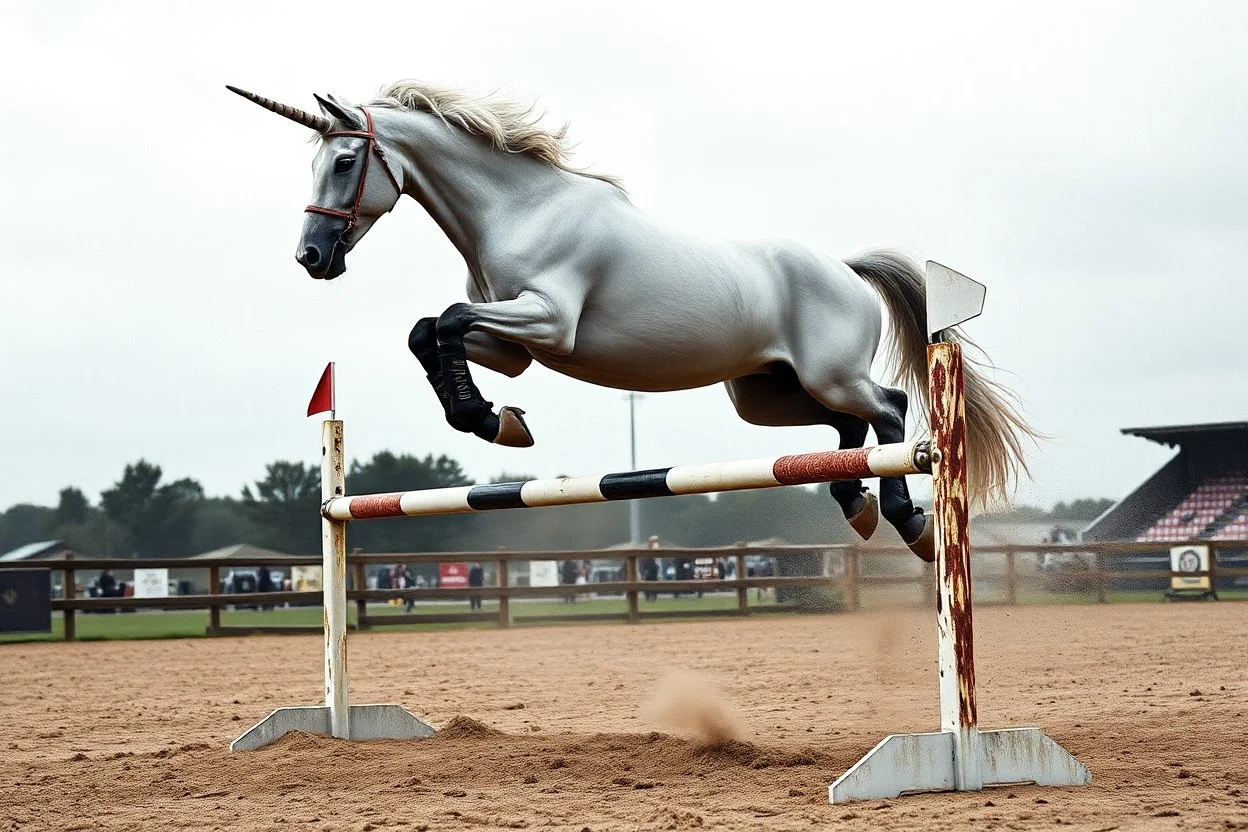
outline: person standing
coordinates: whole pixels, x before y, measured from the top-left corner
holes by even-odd
[[[468,583],[469,587],[482,587],[484,584],[484,571],[482,565],[478,562],[473,562],[470,567],[468,574]],[[482,606],[482,598],[478,595],[470,595],[470,610],[475,611],[481,610]]]
[[[258,592],[265,593],[274,591],[274,587],[271,572],[267,566],[261,565],[258,571],[258,577],[257,588]],[[273,609],[273,605],[269,604],[262,604],[260,608],[264,611],[269,611]]]
[[[414,580],[406,564],[397,564],[395,570],[394,587],[402,589],[406,589],[414,587]],[[405,614],[412,614],[415,600],[413,596],[409,595],[403,598]]]
[[[560,580],[563,585],[573,585],[577,582],[578,568],[576,562],[572,560],[564,560],[560,567]],[[565,603],[575,603],[576,599],[575,593],[571,593],[564,596]]]
[[[658,561],[652,557],[645,557],[640,559],[639,563],[641,580],[647,582],[658,581],[659,568]],[[646,602],[653,602],[657,600],[658,593],[652,589],[647,589],[644,594]]]

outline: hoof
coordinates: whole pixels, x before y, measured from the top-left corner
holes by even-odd
[[[518,408],[506,406],[501,408],[498,414],[499,424],[498,432],[492,443],[512,447],[530,447],[534,445],[534,440],[523,418],[524,411]]]
[[[929,563],[935,560],[934,522],[932,516],[928,515],[924,517],[924,526],[918,537],[912,541],[906,541],[907,547],[922,560]]]
[[[864,540],[869,540],[877,527],[879,519],[879,505],[877,497],[870,491],[865,489],[862,493],[863,503],[855,515],[847,518],[849,524],[858,535]]]

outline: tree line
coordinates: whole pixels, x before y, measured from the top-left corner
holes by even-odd
[[[200,482],[190,478],[166,481],[161,467],[143,459],[125,466],[122,476],[93,503],[81,489],[71,486],[61,490],[56,507],[19,504],[0,514],[0,553],[34,541],[58,540],[80,554],[109,557],[181,557],[243,542],[296,555],[320,552],[320,466],[284,459],[267,464],[262,478],[243,487],[237,496],[207,496]],[[598,504],[419,518],[393,518],[351,525],[349,546],[377,552],[489,551],[502,547],[514,550],[589,550],[620,544],[630,538],[627,503]],[[775,538],[794,544],[848,543],[850,532],[824,487],[789,487],[713,495],[693,495],[646,500],[641,502],[642,536],[658,535],[666,546],[719,546]],[[381,451],[368,460],[353,460],[346,476],[352,494],[472,485],[459,463],[448,456],[417,456]],[[1050,511],[1024,506],[1014,510],[1019,519],[1092,519],[1110,500],[1078,500]],[[492,478],[494,482],[530,480],[529,474],[505,474]]]

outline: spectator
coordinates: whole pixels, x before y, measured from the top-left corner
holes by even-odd
[[[658,561],[652,557],[644,557],[639,560],[640,576],[642,581],[657,581],[659,576],[659,568]],[[649,602],[653,602],[657,600],[658,592],[648,589],[645,593],[645,600]]]
[[[680,581],[684,581],[693,579],[693,559],[685,558],[674,558],[675,576],[675,580]],[[682,593],[678,591],[673,593],[674,598],[679,598]]]
[[[392,587],[400,589],[406,589],[414,587],[414,582],[411,574],[406,564],[396,564],[392,579]],[[403,599],[405,613],[410,614],[413,612],[415,600],[413,596],[409,595]]]
[[[565,585],[574,585],[577,581],[578,570],[576,562],[572,560],[566,560],[562,562],[560,569],[560,582]],[[565,603],[575,603],[576,599],[575,592],[564,596]]]
[[[262,593],[272,592],[275,588],[272,580],[272,576],[268,567],[262,565],[258,571],[258,591]],[[269,604],[261,604],[261,610],[268,611],[273,609],[273,605]]]
[[[470,567],[468,574],[468,583],[469,587],[482,587],[484,584],[484,571],[482,565],[478,562],[473,562]],[[477,611],[482,608],[482,598],[478,595],[473,595],[469,597],[470,605],[470,610]]]
[[[117,582],[110,570],[104,570],[97,579],[97,587],[101,597],[115,597],[119,595],[117,587]]]
[[[578,570],[575,583],[578,585],[588,585],[592,579],[592,563],[588,560],[583,560]],[[587,597],[593,597],[592,594]]]

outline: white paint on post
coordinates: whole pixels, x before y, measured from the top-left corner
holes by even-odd
[[[940,343],[929,347],[929,367],[931,371],[932,442],[942,451],[934,463],[932,477],[936,559],[935,564],[938,583],[938,639],[941,730],[951,734],[955,788],[959,791],[979,791],[983,786],[974,684],[970,548],[968,531],[969,499],[966,469],[967,452],[964,431],[954,430],[955,425],[965,425],[964,386],[961,349],[957,344]],[[934,383],[938,375],[943,383]]]
[[[336,738],[350,739],[350,729],[346,644],[346,521],[322,517],[323,577],[323,606],[325,645],[324,656],[324,678],[325,704],[329,711],[330,735]],[[322,425],[322,501],[343,497],[345,493],[345,457],[343,447],[343,422],[339,420],[325,420]]]

